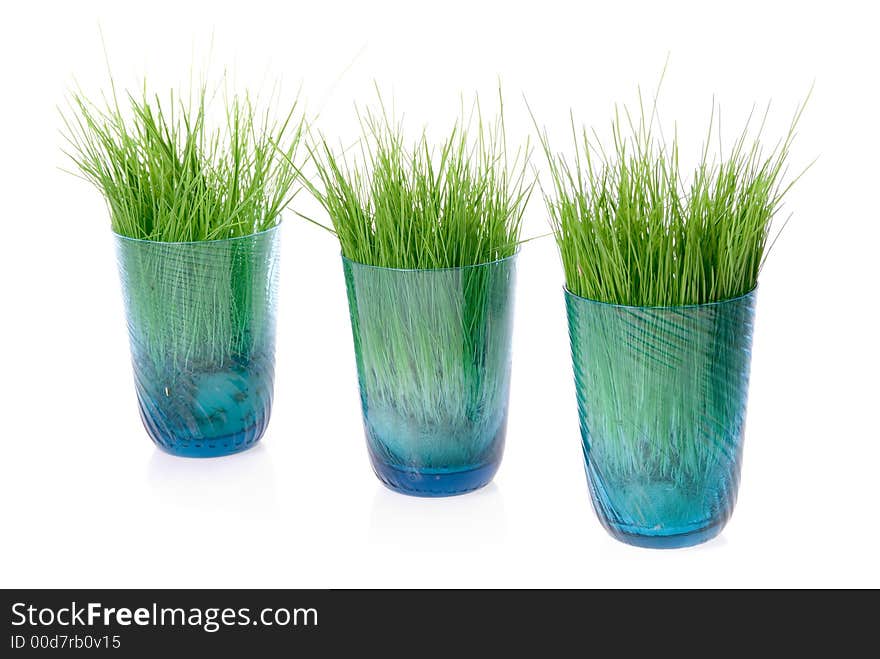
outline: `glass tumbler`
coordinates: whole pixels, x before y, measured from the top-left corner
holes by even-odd
[[[669,307],[629,307],[592,301],[565,291],[572,355],[585,465],[593,505],[602,523],[613,537],[630,544],[661,549],[698,544],[717,535],[727,522],[735,505],[740,477],[749,375],[755,291],[733,299],[701,305]]]
[[[273,397],[275,333],[275,312],[278,265],[279,227],[246,236],[220,240],[174,243],[140,240],[116,235],[118,261],[129,329],[135,387],[141,416],[148,434],[158,446],[171,454],[192,457],[210,457],[240,452],[257,443],[268,425]]]
[[[376,475],[388,488],[415,496],[448,496],[475,490],[490,482],[499,467],[505,440],[511,367],[511,342],[516,256],[474,266],[429,270],[411,270],[369,266],[343,258],[368,453]]]

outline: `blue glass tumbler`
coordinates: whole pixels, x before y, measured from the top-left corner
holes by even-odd
[[[265,432],[270,416],[274,381],[275,316],[278,263],[279,227],[246,236],[212,241],[173,243],[132,239],[117,235],[117,254],[129,329],[135,385],[141,417],[148,434],[159,447],[175,456],[210,457],[240,452],[254,445]]]
[[[603,526],[613,537],[630,544],[658,549],[692,546],[716,536],[729,520],[735,504],[740,477],[748,387],[755,292],[715,303],[672,307],[629,307],[593,301],[565,292],[585,465],[593,505]]]
[[[515,272],[515,256],[474,266],[429,270],[411,270],[369,266],[343,258],[368,452],[375,473],[384,484],[395,491],[417,496],[448,496],[476,490],[491,481],[501,462],[507,426]]]

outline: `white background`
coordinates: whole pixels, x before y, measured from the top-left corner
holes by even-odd
[[[880,586],[877,300],[878,268],[878,108],[876,19],[865,14],[870,3],[673,2],[519,3],[250,2],[16,3],[4,7],[0,22],[2,181],[2,378],[0,382],[0,587],[673,586]],[[637,85],[652,94],[667,54],[672,55],[660,102],[664,121],[676,120],[686,146],[702,141],[714,94],[722,109],[726,135],[739,130],[752,104],[773,101],[767,141],[780,137],[797,104],[817,82],[792,155],[795,170],[820,159],[786,200],[794,215],[761,277],[742,486],[735,514],[720,538],[697,548],[662,552],[631,548],[607,537],[590,507],[582,461],[563,304],[561,266],[550,238],[528,243],[521,253],[514,344],[514,370],[507,452],[495,482],[478,493],[444,500],[413,499],[386,491],[369,470],[361,423],[354,361],[338,248],[329,234],[285,214],[275,411],[261,445],[236,457],[199,461],[169,457],[152,446],[138,420],[109,220],[99,193],[62,171],[57,109],[74,79],[92,96],[107,85],[99,22],[118,85],[136,88],[144,74],[158,92],[183,83],[207,58],[213,33],[212,73],[227,69],[242,88],[258,89],[281,77],[291,96],[302,83],[302,96],[323,133],[349,141],[357,133],[353,104],[373,101],[373,79],[405,114],[410,128],[427,124],[437,136],[452,123],[461,95],[479,91],[489,111],[501,77],[511,143],[533,133],[521,95],[553,135],[564,136],[569,114],[605,133],[615,102],[633,102]],[[525,216],[527,236],[548,230],[541,198],[535,194]],[[294,207],[323,217],[303,194]]]

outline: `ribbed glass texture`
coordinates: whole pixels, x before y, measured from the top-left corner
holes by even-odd
[[[274,379],[275,314],[278,262],[279,228],[275,228],[248,236],[222,240],[185,243],[168,243],[138,240],[117,236],[117,253],[128,321],[136,392],[145,429],[157,445],[171,454],[194,457],[210,457],[238,452],[255,444],[265,431],[270,417]]]
[[[359,264],[343,258],[360,387],[364,424],[372,466],[380,480],[392,489],[417,496],[447,496],[474,490],[488,483],[497,471],[502,456],[507,424],[515,261],[514,256],[491,263],[467,267],[431,270],[400,270]]]
[[[605,528],[617,539],[635,545],[660,548],[690,546],[718,535],[731,515],[736,500],[740,474],[748,386],[755,292],[730,300],[702,305],[655,308],[626,307],[592,301],[565,292],[586,471],[594,507]]]

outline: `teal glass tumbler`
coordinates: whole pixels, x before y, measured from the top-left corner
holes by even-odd
[[[243,237],[197,242],[174,243],[139,240],[116,235],[118,262],[128,322],[135,386],[140,412],[147,433],[160,448],[176,456],[211,457],[239,452],[253,446],[265,432],[271,412],[274,381],[275,321],[280,227],[275,228]]]
[[[507,426],[516,255],[493,262],[465,267],[430,270],[405,270],[364,265],[343,257],[365,432],[371,464],[378,478],[392,490],[415,496],[450,496],[478,489],[491,481],[501,462]]]
[[[755,291],[736,298],[709,304],[672,307],[632,307],[596,302],[565,291],[565,295],[585,465],[593,505],[603,526],[615,538],[632,545],[656,548],[673,548],[694,545],[718,535],[730,517],[737,497],[743,448],[755,298]]]

